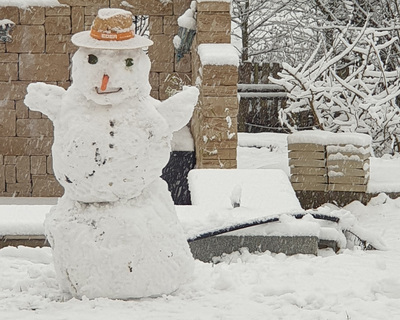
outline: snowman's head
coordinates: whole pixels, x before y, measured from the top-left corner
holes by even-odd
[[[145,97],[149,96],[151,88],[148,79],[151,65],[148,57],[141,48],[133,49],[105,49],[81,47],[74,55],[72,59],[72,86],[89,100],[101,105],[108,105],[117,104],[128,99]]]

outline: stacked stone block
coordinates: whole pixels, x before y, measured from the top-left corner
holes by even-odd
[[[369,179],[370,157],[370,146],[360,145],[340,145],[336,146],[327,146],[327,165],[329,184],[329,190],[334,191],[343,191],[366,192]]]
[[[225,1],[197,1],[197,32],[192,51],[192,70],[193,84],[198,86],[200,91],[199,101],[192,118],[191,127],[195,142],[197,168],[237,168],[236,158],[237,154],[237,127],[238,99],[237,94],[238,70],[236,65],[228,64],[214,64],[203,60],[197,50],[198,46],[211,43],[215,45],[230,43],[230,3]]]
[[[291,175],[291,182],[294,190],[325,191],[328,189],[328,177],[326,169],[326,153],[324,145],[311,143],[288,143],[289,159],[289,163]]]
[[[291,177],[291,182],[295,191],[319,191],[328,192],[332,191],[349,192],[367,192],[367,187],[369,179],[371,140],[369,136],[358,134],[336,134],[328,132],[321,132],[317,133],[312,131],[308,132],[299,132],[288,137],[288,148],[289,162]]]

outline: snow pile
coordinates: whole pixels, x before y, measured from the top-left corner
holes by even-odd
[[[14,26],[15,24],[14,22],[8,19],[1,19],[0,22],[0,28],[2,29],[6,29],[7,27]]]
[[[14,7],[18,7],[22,9],[28,9],[29,7],[38,6],[43,7],[47,7],[66,6],[60,4],[59,1],[55,0],[1,0],[0,5],[0,7],[8,7],[6,6]]]
[[[43,235],[44,233],[43,220],[44,222],[45,214],[49,211],[52,206],[48,205],[39,205],[35,206],[27,205],[0,205],[0,235]]]
[[[231,199],[232,191],[238,186],[240,186],[241,192],[241,207],[245,208],[258,209],[270,214],[297,212],[302,210],[293,190],[286,174],[280,170],[257,170],[235,169],[228,170],[210,169],[204,170],[198,169],[196,170],[191,170],[188,177],[191,194],[192,204],[194,205],[215,208],[232,208]]]
[[[365,134],[355,133],[334,133],[326,131],[318,130],[308,130],[306,131],[300,131],[290,135],[288,135],[288,143],[312,143],[324,145],[335,144],[352,144],[358,146],[371,146],[372,140],[370,136]]]
[[[239,65],[239,56],[237,51],[232,44],[200,44],[198,47],[198,52],[202,65],[232,65],[238,67]]]
[[[102,320],[113,318],[124,320],[135,318],[146,319],[184,320],[193,318],[193,313],[197,314],[199,319],[217,319],[221,318],[236,320],[249,319],[254,320],[263,318],[267,314],[270,319],[330,319],[334,320],[351,319],[373,320],[380,319],[400,319],[400,282],[398,276],[400,265],[400,240],[397,232],[400,227],[400,199],[392,200],[384,196],[373,199],[367,207],[356,201],[346,207],[357,219],[358,223],[364,228],[382,236],[387,246],[387,251],[361,251],[356,246],[353,250],[345,249],[336,254],[329,250],[321,250],[318,256],[308,255],[287,256],[268,252],[261,254],[250,254],[246,249],[223,257],[219,264],[211,264],[195,261],[195,271],[191,280],[172,294],[152,299],[140,299],[129,301],[102,299],[89,300],[85,297],[81,300],[73,299],[59,291],[52,263],[51,250],[47,248],[5,248],[0,250],[0,318],[6,320],[16,319],[21,320],[73,319]],[[323,212],[328,213],[338,209],[325,207]]]
[[[196,30],[196,21],[194,17],[195,17],[196,9],[196,1],[192,1],[189,9],[186,10],[182,15],[178,17],[177,22],[178,22],[178,26],[184,28],[192,30]]]

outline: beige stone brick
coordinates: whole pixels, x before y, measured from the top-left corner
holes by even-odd
[[[17,119],[17,137],[32,137],[45,136],[50,137],[48,136],[53,136],[53,126],[51,120],[47,119]]]
[[[4,163],[4,156],[2,155],[0,155],[0,165],[3,165]]]
[[[181,16],[186,10],[190,8],[191,0],[174,0],[173,4],[174,14],[176,16]]]
[[[69,56],[66,54],[54,54],[50,55],[42,54],[21,54],[19,67],[20,75],[20,80],[43,81],[65,81],[69,80]]]
[[[315,183],[322,183],[327,184],[328,182],[328,180],[327,176],[319,175],[314,176],[308,175],[293,175],[290,177],[290,181],[295,183],[299,182],[300,183],[310,183],[308,184]]]
[[[5,182],[8,183],[16,183],[16,166],[12,164],[13,165],[5,165]]]
[[[331,168],[328,165],[327,171],[328,169],[328,173],[333,173],[334,176],[336,174],[334,173],[339,173],[345,175],[343,176],[362,177],[367,177],[369,174],[369,170],[365,170],[360,168],[354,168],[356,169],[350,168],[335,168],[337,167]]]
[[[6,50],[6,45],[4,43],[0,43],[0,53],[4,53]]]
[[[364,177],[346,176],[332,176],[330,177],[329,178],[329,184],[346,184],[351,185],[349,184],[356,185],[365,185],[368,183],[369,179],[368,177]]]
[[[40,25],[44,23],[45,21],[45,8],[43,7],[31,7],[28,9],[19,9],[20,22],[21,24],[32,25]]]
[[[160,74],[156,72],[150,72],[149,79],[150,85],[152,86],[153,90],[158,90],[160,78],[159,76]]]
[[[47,173],[52,175],[54,174],[53,167],[53,159],[51,155],[50,155],[46,157],[47,162],[47,166],[46,167]]]
[[[225,13],[216,13],[202,12],[198,12],[196,20],[197,20],[197,30],[200,32],[230,32],[231,28],[231,17],[229,12]]]
[[[233,117],[237,117],[238,111],[238,100],[237,96],[232,96],[230,97],[201,97],[200,101],[201,111],[205,117],[225,117],[229,116],[233,118]]]
[[[15,109],[15,101],[13,100],[0,100],[0,109],[8,109],[12,110]]]
[[[16,163],[16,156],[3,156],[4,160],[4,164],[6,164],[11,165],[9,164],[15,165]]]
[[[86,14],[84,22],[85,28],[85,30],[90,30],[90,26],[91,26],[96,16],[95,15],[91,16],[87,15]]]
[[[16,161],[16,172],[17,182],[26,182],[31,180],[30,171],[30,157],[28,156],[17,156]]]
[[[75,51],[75,47],[71,42],[71,35],[46,35],[46,52],[49,53],[71,53]]]
[[[2,165],[1,163],[0,168],[0,192],[4,192],[5,190],[6,183],[5,176],[5,165]]]
[[[237,87],[236,85],[228,86],[207,86],[205,85],[200,87],[201,93],[204,96],[222,97],[227,96],[232,96],[237,95]]]
[[[12,34],[13,38],[12,42],[6,44],[6,48],[7,52],[12,53],[43,53],[45,49],[45,29],[43,25],[17,25],[14,30]]]
[[[293,159],[289,159],[289,166],[298,167],[310,167],[325,168],[326,162],[325,164],[325,160],[311,160]]]
[[[163,17],[159,16],[150,16],[149,19],[149,30],[151,35],[163,34]]]
[[[71,20],[69,16],[48,16],[47,18],[46,16],[45,26],[46,34],[70,34],[71,32]]]
[[[171,60],[171,62],[162,62],[155,60],[151,60],[151,71],[154,72],[165,72],[172,73],[174,70],[174,64]]]
[[[288,155],[290,159],[301,159],[305,160],[318,159],[322,160],[325,159],[325,152],[321,151],[290,151]]]
[[[18,63],[1,63],[0,61],[0,81],[7,81],[18,80]]]
[[[28,113],[29,116],[27,117],[30,119],[40,119],[42,118],[42,114],[41,112],[29,110]]]
[[[19,24],[19,11],[18,7],[15,7],[9,6],[7,7],[0,7],[0,15],[1,19],[8,19],[13,21],[14,23]]]
[[[171,35],[175,36],[178,32],[179,27],[178,26],[177,20],[177,16],[165,16],[164,19],[163,29],[163,33],[167,35]]]
[[[19,100],[24,99],[24,98],[26,94],[26,89],[29,82],[23,81],[12,81],[11,83],[9,82],[0,82],[0,101],[3,100]]]
[[[66,16],[70,15],[71,11],[71,8],[68,6],[60,6],[56,7],[46,7],[45,10],[45,15],[48,16]]]
[[[236,160],[226,160],[222,159],[220,160],[201,160],[200,163],[196,163],[196,167],[200,169],[233,169],[237,168],[237,164]]]
[[[318,183],[297,183],[293,182],[292,185],[293,189],[296,191],[328,191],[328,184]]]
[[[62,82],[57,82],[57,85],[65,89],[69,89],[68,88],[71,84],[71,82],[69,81],[64,81]],[[42,117],[43,119],[43,114]]]
[[[128,6],[121,6],[121,0],[110,0],[110,7],[117,8],[121,8],[130,11],[134,14],[139,15],[150,15],[167,16],[173,14],[173,7],[172,3],[164,4],[158,0],[129,0],[125,1],[130,5]]]
[[[13,196],[22,197],[30,197],[31,195],[31,191],[32,187],[30,182],[22,182],[24,183],[7,184],[6,187],[6,191],[9,193],[13,194]]]
[[[325,167],[321,168],[311,167],[291,167],[290,170],[291,174],[294,175],[313,176],[322,176],[327,175],[327,171]]]
[[[236,66],[226,65],[222,66],[212,65],[206,65],[202,67],[202,85],[211,86],[232,86],[237,85],[238,81],[238,71]]]
[[[236,148],[228,149],[204,148],[202,151],[202,160],[236,160],[237,154],[237,150]]]
[[[366,166],[365,165],[369,166],[369,160],[361,161],[356,161],[330,160],[328,159],[326,162],[327,167],[330,168],[334,167],[336,171],[341,172],[342,170],[353,169],[362,169]]]
[[[109,6],[107,5],[102,5],[104,6],[98,5],[93,5],[87,6],[88,5],[84,6],[84,15],[88,16],[88,15],[92,16],[96,16],[99,10],[99,9],[104,8]]]
[[[353,192],[366,192],[367,190],[367,185],[363,185],[341,184],[329,184],[328,186],[328,190],[331,191]]]
[[[289,143],[288,146],[288,150],[297,151],[295,150],[302,151],[311,151],[311,152],[315,151],[319,151],[323,152],[325,151],[325,147],[324,145],[309,143]]]
[[[182,57],[179,62],[176,62],[176,58],[174,61],[175,61],[175,71],[178,72],[190,73],[192,70],[191,64],[192,65],[191,59],[191,55],[189,52]]]
[[[233,138],[237,139],[237,122],[236,118],[226,119],[228,118],[203,118],[203,121],[201,123],[199,132],[201,137],[207,141],[214,142],[219,142],[232,139]]]
[[[231,41],[231,37],[230,33],[225,31],[221,32],[210,30],[212,31],[207,31],[205,32],[201,31],[197,32],[196,36],[198,45],[205,43],[230,43]]]
[[[18,62],[18,54],[14,53],[0,53],[0,62],[3,63],[14,62]]]
[[[89,4],[88,1],[89,0],[59,0],[59,3],[71,6],[86,6]],[[97,6],[104,6],[108,7],[109,3],[109,0],[90,0],[90,5]],[[119,4],[118,2],[118,5],[114,5],[113,7],[118,7]]]
[[[0,109],[0,136],[5,137],[11,137],[15,136],[16,130],[16,114],[15,110],[5,109]]]
[[[85,11],[84,7],[72,7],[71,20],[71,29],[72,33],[76,33],[84,30],[84,25],[85,17],[84,11]]]
[[[218,1],[203,1],[197,3],[197,11],[200,12],[205,12],[209,13],[210,12],[225,12],[229,13],[230,11],[230,3],[228,2]]]
[[[44,137],[46,138],[38,137],[33,138],[17,137],[0,137],[0,154],[5,155],[49,155],[51,152],[51,147],[53,143],[53,138]]]
[[[46,175],[47,171],[47,161],[46,156],[31,156],[31,166],[30,171],[32,175]]]
[[[159,100],[160,99],[159,96],[159,91],[157,90],[151,90],[150,95],[152,97],[155,99]]]
[[[164,62],[168,62],[173,63],[174,55],[174,48],[172,40],[173,40],[173,36],[163,35],[154,35],[150,37],[153,42],[154,42],[153,46],[149,47],[149,52],[148,50],[149,56],[151,61]]]
[[[54,176],[48,175],[44,176],[40,175],[36,176],[34,175],[32,178],[33,187],[32,192],[32,196],[35,197],[60,197],[63,195],[64,191],[63,187],[57,181]]]

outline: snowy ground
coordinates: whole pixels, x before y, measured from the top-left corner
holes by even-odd
[[[382,194],[365,206],[356,201],[345,208],[357,217],[359,225],[381,237],[388,248],[384,251],[363,251],[358,248],[341,250],[338,255],[329,250],[320,251],[318,256],[300,255],[289,257],[282,254],[249,254],[246,250],[225,257],[222,262],[214,265],[196,261],[195,273],[190,282],[171,295],[150,299],[123,301],[105,299],[83,300],[70,299],[59,292],[52,263],[51,249],[47,248],[5,248],[0,250],[0,320],[79,319],[186,319],[322,319],[372,319],[400,319],[400,281],[398,275],[400,268],[400,199],[392,200]],[[273,153],[264,148],[245,149],[255,154],[246,154],[246,150],[239,148],[239,166],[250,168],[278,168],[287,166],[284,147],[276,138],[271,141]],[[385,164],[386,168],[399,171],[395,159]],[[381,171],[381,181],[394,176]],[[322,209],[325,213],[330,210],[326,207]]]

